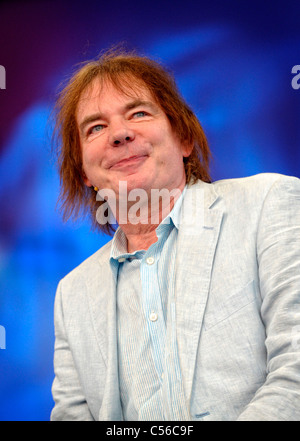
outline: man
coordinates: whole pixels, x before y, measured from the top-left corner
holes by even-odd
[[[112,51],[78,69],[58,100],[58,132],[61,138],[60,167],[64,216],[78,215],[80,208],[90,210],[94,224],[104,231],[114,231],[106,211],[111,210],[119,225],[112,240],[59,282],[55,305],[55,379],[53,385],[54,406],[51,420],[300,420],[300,343],[298,339],[300,311],[300,179],[274,174],[263,174],[247,178],[210,182],[208,167],[210,152],[200,123],[180,96],[171,76],[154,61],[129,53],[116,53]]]

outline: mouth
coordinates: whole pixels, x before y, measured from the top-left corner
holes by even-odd
[[[117,162],[110,167],[110,169],[120,169],[129,167],[133,166],[138,165],[145,160],[148,156],[149,155],[139,155],[141,156],[136,155],[128,158],[125,158]]]

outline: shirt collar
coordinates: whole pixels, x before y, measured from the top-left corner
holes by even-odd
[[[157,231],[161,228],[162,225],[167,224],[173,223],[178,230],[180,225],[181,219],[181,214],[182,202],[184,198],[187,186],[185,186],[180,196],[179,197],[170,213],[168,214],[157,228],[156,232]]]

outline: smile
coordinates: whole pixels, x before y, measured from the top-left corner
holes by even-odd
[[[147,155],[144,155],[140,156],[133,156],[119,161],[109,168],[112,169],[122,169],[139,165],[149,156]]]

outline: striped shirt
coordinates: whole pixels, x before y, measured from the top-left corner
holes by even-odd
[[[124,420],[145,421],[162,420],[188,420],[189,416],[184,396],[177,347],[176,332],[175,287],[175,270],[176,248],[181,206],[185,190],[174,206],[172,211],[156,229],[158,240],[146,250],[140,250],[133,253],[127,253],[127,243],[126,236],[120,228],[116,231],[112,244],[110,263],[117,282],[117,304],[118,346],[120,393]]]

